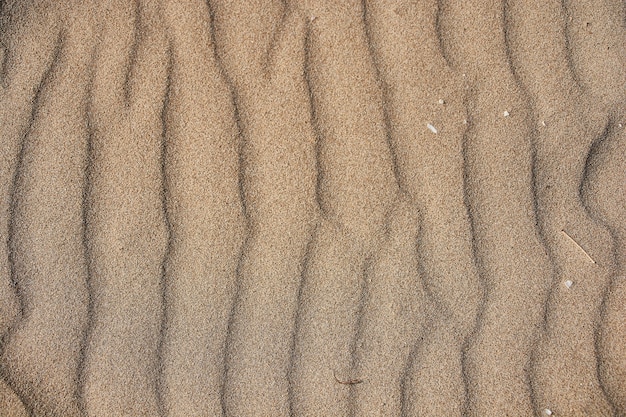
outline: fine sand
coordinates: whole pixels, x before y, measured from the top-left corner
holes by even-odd
[[[626,416],[626,4],[621,0],[4,0],[0,6],[0,416],[46,417],[107,416],[330,416]]]

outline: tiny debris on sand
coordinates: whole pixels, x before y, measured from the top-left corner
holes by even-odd
[[[432,124],[428,123],[427,122],[427,127],[432,133],[437,134],[438,132],[438,131]]]
[[[568,234],[565,230],[561,230],[563,234],[577,246],[587,257],[593,264],[596,264],[596,262],[581,245]]]
[[[359,379],[340,380],[336,375],[334,370],[333,372],[333,376],[337,383],[344,385],[354,385],[359,384],[363,382],[363,380]]]

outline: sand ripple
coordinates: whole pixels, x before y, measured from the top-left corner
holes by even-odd
[[[626,6],[619,0],[431,0],[297,1],[197,0],[11,1],[1,2],[0,53],[0,416],[626,416],[626,88]]]

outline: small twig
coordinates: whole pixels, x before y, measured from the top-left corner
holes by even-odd
[[[562,233],[578,247],[587,257],[593,264],[596,264],[596,262],[580,244],[569,235],[566,231],[562,229]]]
[[[363,380],[359,379],[352,379],[345,381],[338,379],[336,375],[334,369],[333,371],[333,376],[337,383],[345,385],[352,385],[359,384],[363,382]]]

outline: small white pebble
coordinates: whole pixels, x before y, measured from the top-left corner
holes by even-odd
[[[622,128],[623,126],[622,122],[621,124],[620,122],[618,125],[619,128]]]
[[[441,106],[442,105],[445,103],[443,99],[439,99],[438,102]]]
[[[564,284],[568,289],[572,287],[573,283],[571,280],[566,280],[564,283]]]
[[[466,77],[466,74],[464,73],[461,75],[464,77]]]
[[[464,119],[463,122],[463,124],[468,124],[468,120],[466,119]]]
[[[544,414],[549,416],[553,414],[551,410],[549,409],[544,409],[543,414],[544,412]]]
[[[311,16],[310,18],[310,22],[313,22],[316,18],[316,16]]]
[[[507,117],[511,114],[509,112],[505,110],[503,113],[504,118],[505,117]]]
[[[545,121],[541,121],[541,125],[545,127],[546,125]]]
[[[429,123],[426,125],[427,127],[432,133],[436,134],[438,133],[437,129],[431,124]]]

